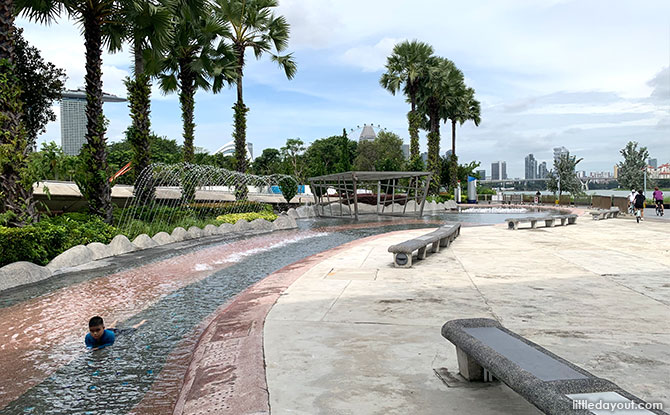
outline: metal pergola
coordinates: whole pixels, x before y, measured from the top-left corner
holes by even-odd
[[[429,188],[432,172],[386,172],[364,171],[350,171],[345,172],[309,178],[310,185],[317,207],[316,211],[319,216],[340,218],[347,217],[358,220],[359,210],[358,192],[363,189],[372,191],[376,190],[377,200],[375,212],[362,212],[366,213],[375,213],[379,215],[400,215],[413,214],[422,215],[425,201]],[[412,211],[407,212],[407,205],[410,200],[416,201]],[[403,201],[402,210],[397,207],[396,201]],[[343,206],[347,206],[349,211],[345,214]],[[331,195],[329,189],[334,190],[335,194]],[[333,206],[340,206],[336,211]]]

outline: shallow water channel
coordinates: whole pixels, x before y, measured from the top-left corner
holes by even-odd
[[[443,213],[418,219],[364,218],[359,222],[329,219],[299,221],[300,229],[255,236],[219,238],[190,249],[168,250],[156,257],[139,252],[127,255],[125,266],[64,274],[37,285],[0,293],[0,359],[4,373],[0,381],[0,414],[121,414],[130,412],[143,398],[166,365],[168,357],[182,354],[182,364],[187,361],[197,339],[198,328],[205,319],[234,296],[271,273],[304,258],[360,238],[401,229],[434,227],[441,222],[459,220],[473,224],[501,223],[506,217],[523,216],[529,213],[472,212],[459,214]],[[128,327],[146,318],[146,323],[133,334],[119,336],[114,346],[95,352],[86,352],[83,343],[88,318],[96,314],[102,314],[108,324],[117,317],[122,322],[116,327]],[[184,374],[185,367],[172,373]]]

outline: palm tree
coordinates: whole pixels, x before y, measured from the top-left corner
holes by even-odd
[[[151,162],[150,139],[150,112],[151,76],[156,74],[157,70],[155,63],[158,59],[159,54],[169,38],[172,20],[169,8],[162,4],[150,1],[134,0],[120,0],[122,18],[127,23],[124,39],[130,43],[134,59],[133,78],[128,78],[124,81],[128,91],[130,114],[132,122],[127,134],[128,139],[133,149],[132,164],[134,168],[133,174],[137,177]],[[135,183],[135,195],[144,199],[153,199],[154,191],[152,180]],[[147,71],[147,62],[151,66]]]
[[[274,0],[215,0],[215,12],[219,19],[227,25],[229,29],[225,37],[230,40],[237,59],[237,75],[236,79],[237,93],[237,101],[233,108],[235,113],[234,118],[234,127],[235,151],[237,162],[237,171],[245,172],[247,167],[246,152],[246,114],[249,109],[243,104],[243,73],[245,62],[245,50],[251,47],[257,60],[265,53],[269,53],[273,61],[277,62],[284,71],[287,78],[292,80],[297,70],[297,66],[291,54],[278,55],[288,47],[290,27],[283,16],[275,16],[272,9],[278,7],[278,2]],[[273,47],[277,53],[272,52]]]
[[[184,162],[191,163],[194,157],[194,97],[197,89],[212,90],[216,93],[220,91],[225,83],[234,82],[236,60],[231,48],[221,40],[216,47],[213,43],[217,37],[226,35],[226,28],[206,10],[205,2],[177,1],[173,10],[175,21],[172,34],[167,48],[170,52],[164,57],[161,64],[160,87],[165,93],[179,91],[179,99],[182,113],[184,145]]]
[[[428,131],[428,170],[432,172],[435,179],[431,186],[432,193],[439,193],[439,181],[441,165],[439,154],[440,148],[440,132],[439,127],[445,108],[453,104],[456,100],[458,91],[463,88],[464,76],[452,61],[441,57],[431,57],[425,75],[419,82],[417,97],[419,111],[424,115],[424,124]]]
[[[110,224],[112,217],[111,190],[108,179],[105,132],[106,128],[102,107],[102,48],[105,43],[111,51],[121,48],[124,23],[120,18],[118,1],[112,0],[89,0],[85,1],[69,0],[15,0],[18,12],[26,15],[29,19],[43,23],[49,23],[58,18],[64,11],[81,25],[85,41],[86,59],[85,87],[87,98],[86,112],[87,118],[86,143],[83,147],[80,156],[81,163],[77,184],[88,202],[90,212],[101,216]]]
[[[461,125],[468,121],[473,121],[476,127],[481,123],[481,107],[479,101],[475,99],[474,95],[475,93],[474,89],[467,87],[458,92],[458,96],[452,106],[447,107],[443,116],[445,123],[447,119],[451,120],[452,134],[452,154],[455,155],[456,139],[456,124],[459,123]]]
[[[419,85],[420,80],[427,70],[429,58],[433,55],[433,47],[425,43],[414,40],[412,41],[405,41],[395,45],[391,56],[387,57],[386,71],[380,79],[380,85],[394,95],[404,85],[403,91],[411,105],[411,111],[407,114],[409,127],[410,143],[410,160],[419,156],[419,136],[418,132],[421,121],[421,116],[416,110]]]
[[[14,2],[10,0],[2,0],[0,4],[0,224],[7,224],[11,226],[23,226],[35,218],[37,213],[32,195],[32,181],[27,179],[27,157],[30,150],[28,143],[28,137],[25,127],[21,121],[23,113],[23,104],[19,98],[21,92],[18,78],[14,75],[14,36],[15,32],[14,21]]]

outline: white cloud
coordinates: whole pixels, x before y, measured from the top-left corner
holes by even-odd
[[[356,67],[360,67],[364,72],[374,72],[383,70],[388,56],[392,53],[394,45],[401,40],[392,38],[385,37],[374,45],[370,46],[357,46],[346,50],[342,56],[341,60],[346,63]]]

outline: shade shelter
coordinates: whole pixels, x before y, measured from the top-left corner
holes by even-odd
[[[432,173],[428,172],[387,172],[365,171],[350,171],[345,172],[309,178],[311,189],[315,199],[317,215],[325,217],[347,217],[358,220],[360,213],[375,213],[379,215],[404,215],[411,214],[422,215]],[[362,207],[361,200],[367,202]]]

